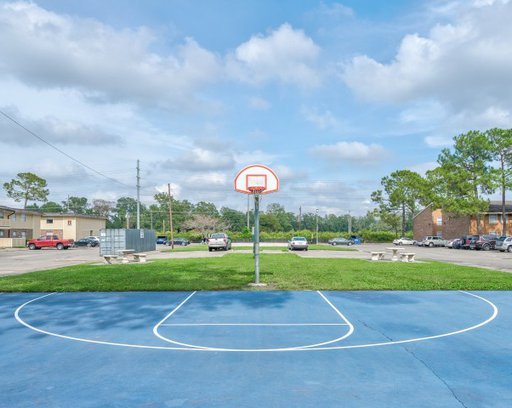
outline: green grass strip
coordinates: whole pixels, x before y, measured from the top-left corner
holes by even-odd
[[[437,262],[414,263],[390,262],[373,262],[357,259],[326,259],[302,258],[293,254],[261,254],[261,281],[268,284],[268,289],[289,290],[512,290],[512,274],[484,269]],[[0,278],[0,292],[99,291],[178,291],[201,290],[246,290],[249,283],[254,281],[254,261],[252,255],[232,253],[222,257],[157,260],[145,264],[81,265]]]

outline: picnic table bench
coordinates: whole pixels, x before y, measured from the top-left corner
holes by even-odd
[[[383,251],[372,251],[371,254],[371,259],[372,261],[376,261],[383,260],[385,252]]]
[[[415,253],[402,253],[400,254],[401,258],[401,261],[404,262],[414,262],[415,260]]]
[[[113,259],[114,260],[117,260],[118,256],[119,255],[103,255],[104,259],[107,264],[112,264]]]

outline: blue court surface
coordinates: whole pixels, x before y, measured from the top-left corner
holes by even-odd
[[[240,292],[171,292],[0,294],[0,407],[378,407],[512,407],[512,292],[347,292],[315,291],[289,292],[244,291]]]

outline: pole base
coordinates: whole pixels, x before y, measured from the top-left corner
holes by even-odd
[[[268,285],[265,283],[249,283],[248,286],[255,287],[265,287]]]

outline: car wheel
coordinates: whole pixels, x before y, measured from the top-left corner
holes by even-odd
[[[212,252],[213,249],[212,248],[208,248],[208,251],[211,252]]]
[[[335,246],[338,244],[335,242],[333,242],[332,245]]]
[[[35,250],[36,248],[35,244],[31,244],[27,247],[31,250]]]
[[[434,243],[432,242],[430,243],[429,244],[430,249],[431,248],[434,247]]]
[[[507,251],[510,253],[512,253],[512,245],[507,247]]]
[[[482,246],[482,250],[487,251],[489,251],[491,249],[490,246],[491,245],[485,244]]]
[[[59,243],[56,245],[56,249],[61,250],[64,248],[63,244],[61,243]]]
[[[352,242],[348,242],[347,246],[350,246],[354,244]]]
[[[87,243],[87,247],[92,247],[92,243]]]

